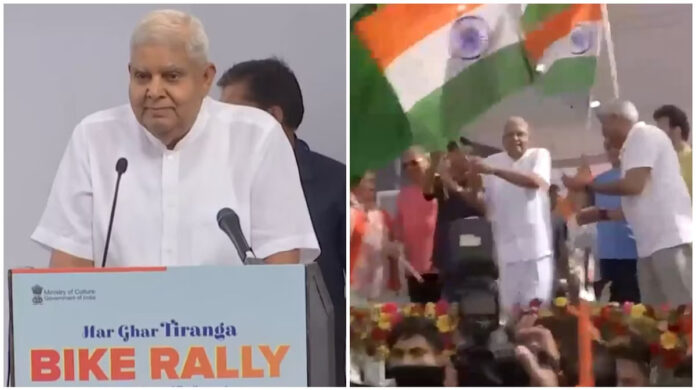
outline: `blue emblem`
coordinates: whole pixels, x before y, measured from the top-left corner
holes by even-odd
[[[464,16],[454,22],[450,34],[450,53],[452,57],[460,58],[466,60],[472,60],[477,59],[487,52],[490,44],[490,27],[483,18],[475,16]]]
[[[595,37],[595,32],[592,26],[585,24],[577,24],[573,29],[570,35],[571,45],[571,53],[575,55],[580,55],[585,53],[592,49],[594,45]]]

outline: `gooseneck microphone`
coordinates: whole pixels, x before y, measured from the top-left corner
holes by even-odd
[[[252,249],[249,245],[241,229],[239,217],[235,211],[229,208],[222,208],[217,214],[217,221],[220,228],[232,241],[237,251],[240,258],[244,264],[248,264],[248,260],[256,257]],[[251,257],[247,254],[251,253]]]
[[[103,253],[102,268],[105,267],[113,224],[119,189],[122,174],[127,170],[128,164],[128,160],[122,157],[118,159],[115,169],[117,173],[117,177],[113,201],[107,233],[104,251]]]

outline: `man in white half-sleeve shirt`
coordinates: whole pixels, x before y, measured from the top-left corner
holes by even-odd
[[[131,104],[95,113],[82,120],[75,129],[58,169],[45,211],[31,238],[52,249],[50,265],[56,267],[99,266],[102,260],[117,174],[114,166],[121,156],[128,160],[128,169],[122,176],[106,266],[171,266],[223,264],[242,265],[241,261],[230,239],[219,229],[216,218],[219,209],[230,207],[239,215],[242,231],[257,256],[272,264],[308,262],[317,258],[319,250],[304,197],[293,152],[278,122],[264,111],[249,107],[225,104],[206,97],[215,77],[216,67],[208,61],[208,39],[199,20],[180,11],[163,10],[150,13],[137,26],[131,38],[129,99]]]
[[[657,127],[640,122],[637,109],[631,102],[618,100],[601,106],[599,116],[604,136],[609,144],[620,149],[621,179],[603,183],[593,183],[586,177],[562,178],[568,188],[581,188],[585,186],[598,193],[621,196],[621,211],[589,210],[588,220],[626,219],[634,233],[639,258],[637,266],[638,281],[642,302],[652,305],[668,304],[672,305],[687,304],[692,300],[692,251],[693,231],[691,202],[685,182],[682,177],[678,157],[668,136]]]
[[[491,222],[500,276],[500,289],[501,306],[508,312],[516,306],[526,307],[536,298],[547,304],[551,298],[554,270],[550,208],[548,193],[551,173],[551,160],[549,152],[542,148],[528,148],[529,136],[529,125],[522,117],[510,117],[505,125],[502,142],[505,151],[474,162],[474,169],[485,175],[483,181],[485,194],[486,214]]]

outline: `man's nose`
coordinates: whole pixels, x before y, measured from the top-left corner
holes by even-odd
[[[153,99],[159,98],[164,94],[164,88],[161,77],[153,77],[147,87],[147,97]]]

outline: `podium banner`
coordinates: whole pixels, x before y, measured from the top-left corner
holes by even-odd
[[[307,386],[306,322],[304,268],[299,265],[264,266],[119,268],[71,270],[13,270],[11,279],[14,344],[14,381],[19,386]]]

